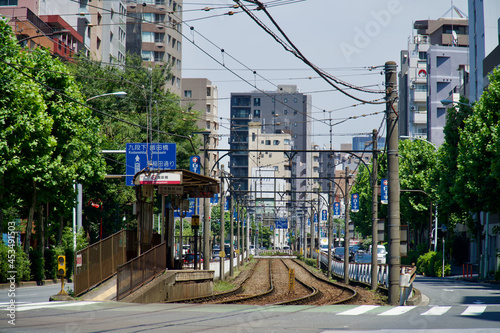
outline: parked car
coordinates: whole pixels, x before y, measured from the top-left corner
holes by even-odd
[[[186,264],[193,264],[194,262],[194,253],[187,253],[183,258],[183,263]],[[198,252],[197,257],[199,263],[203,263],[203,254]]]
[[[366,252],[362,250],[358,250],[354,256],[354,262],[357,263],[371,263],[371,254]]]
[[[384,245],[377,245],[377,263],[380,264],[386,264],[386,257],[387,253],[386,249]],[[372,248],[370,245],[370,252],[372,252]]]
[[[334,258],[335,260],[344,261],[345,250],[344,247],[337,247],[335,248],[334,249]]]

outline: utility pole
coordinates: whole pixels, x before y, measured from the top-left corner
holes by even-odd
[[[221,174],[220,199],[220,241],[219,254],[224,253],[225,247],[225,223],[224,210],[225,202],[224,179],[224,165],[221,165]],[[226,255],[223,256],[219,255],[220,273],[220,279],[221,281],[225,279],[224,268],[225,259]]]
[[[344,194],[345,212],[345,222],[344,243],[344,283],[349,286],[349,227],[349,167],[345,167],[345,190]]]
[[[387,61],[385,65],[386,96],[387,138],[387,157],[388,179],[388,209],[389,231],[389,291],[388,296],[390,305],[399,305],[400,284],[399,282],[401,265],[400,258],[400,192],[398,154],[398,115],[396,110],[397,106],[396,102],[397,98],[397,67],[396,63],[392,61]],[[371,252],[377,253],[376,249]]]
[[[372,135],[373,136],[372,141],[372,247],[371,270],[371,289],[375,291],[378,286],[378,267],[377,258],[378,228],[378,189],[377,185],[378,183],[377,179],[378,175],[378,162],[377,143],[378,131],[374,128]]]
[[[332,206],[332,195],[331,188],[332,186],[330,181],[328,185],[329,185],[328,206],[328,268],[327,266],[328,272],[328,279],[330,279],[332,275],[331,269],[332,265],[332,213],[333,215]]]
[[[210,244],[210,201],[207,197],[203,199],[204,205],[204,223],[203,227],[204,253],[203,270],[210,270],[210,259],[211,255]],[[208,177],[210,168],[209,168],[208,145],[209,136],[210,132],[203,132],[204,140],[204,175]]]
[[[242,220],[242,216],[241,197],[241,192],[239,192],[239,194],[237,202],[237,221],[236,219],[237,227],[237,237],[236,235],[237,243],[237,267],[239,271],[240,265],[241,245],[241,234],[240,225]]]
[[[230,277],[234,277],[234,264],[233,266],[234,258],[233,244],[234,238],[234,188],[231,188],[230,205],[231,205],[230,210],[230,240],[229,244],[230,270]]]

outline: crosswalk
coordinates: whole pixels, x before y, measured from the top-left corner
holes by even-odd
[[[302,311],[313,312],[330,312],[334,315],[339,316],[358,316],[365,315],[388,316],[398,316],[413,312],[417,312],[418,315],[425,316],[441,316],[449,314],[464,316],[480,316],[487,311],[488,306],[493,307],[493,311],[499,311],[500,304],[489,305],[479,304],[472,304],[468,305],[440,306],[427,306],[423,307],[411,306],[390,306],[368,305],[338,305],[323,307],[312,307],[301,308]],[[99,304],[107,304],[107,307],[113,307],[110,302],[82,301],[67,301],[63,302],[18,303],[16,302],[15,311],[19,312],[46,309],[73,309],[76,307],[87,307],[94,305],[96,310],[100,308]],[[195,311],[204,312],[212,312],[217,305],[209,304],[197,305]],[[292,310],[286,306],[275,306],[267,308],[260,308],[260,311],[279,311],[281,307],[285,311]],[[177,307],[181,310],[184,306],[173,304],[163,305],[171,311],[175,311]],[[10,311],[9,303],[0,303],[0,311]],[[141,304],[142,311],[147,311],[147,304]],[[136,305],[129,304],[132,308]]]
[[[379,316],[395,316],[404,314],[418,308],[415,306],[382,307],[374,305],[362,305],[354,308],[336,313],[336,315],[345,315],[352,316],[366,314],[375,314]],[[457,308],[460,316],[479,316],[483,314],[488,307],[485,305],[463,305],[461,306],[440,306],[422,307],[429,309],[419,314],[423,316],[440,316],[446,314],[453,308]],[[382,309],[382,312],[374,311]],[[390,308],[385,311],[384,308]]]
[[[15,311],[20,312],[34,310],[50,308],[62,308],[84,306],[86,306],[97,303],[99,302],[85,301],[80,301],[76,302],[68,301],[63,301],[61,302],[40,302],[36,303],[20,302],[15,302]],[[10,311],[11,307],[10,308],[10,303],[0,303],[0,310]]]

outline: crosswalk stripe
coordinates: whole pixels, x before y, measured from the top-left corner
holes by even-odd
[[[451,307],[452,306],[435,306],[420,315],[441,315],[447,312]]]
[[[398,306],[377,315],[384,316],[393,316],[403,314],[417,307],[415,306]]]
[[[338,315],[357,315],[362,314],[379,307],[380,306],[374,305],[362,305],[360,306],[359,306],[349,310],[342,312],[336,314]]]
[[[34,303],[16,304],[16,312],[19,312],[40,309],[54,307],[59,307],[57,308],[64,307],[79,306],[83,306],[93,304],[99,302],[85,301],[80,301],[76,302],[46,302]],[[7,310],[7,308],[3,308],[3,310]]]
[[[471,305],[467,307],[467,309],[460,315],[467,316],[475,316],[480,315],[485,311],[486,307],[486,305]]]

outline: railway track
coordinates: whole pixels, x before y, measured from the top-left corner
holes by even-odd
[[[258,259],[248,272],[246,276],[237,287],[230,291],[202,297],[174,301],[177,303],[198,303],[231,304],[276,305],[320,305],[348,303],[358,296],[354,289],[327,280],[323,277],[313,273],[300,261],[289,259]],[[296,287],[294,291],[289,290],[288,272],[291,268],[295,270]]]

